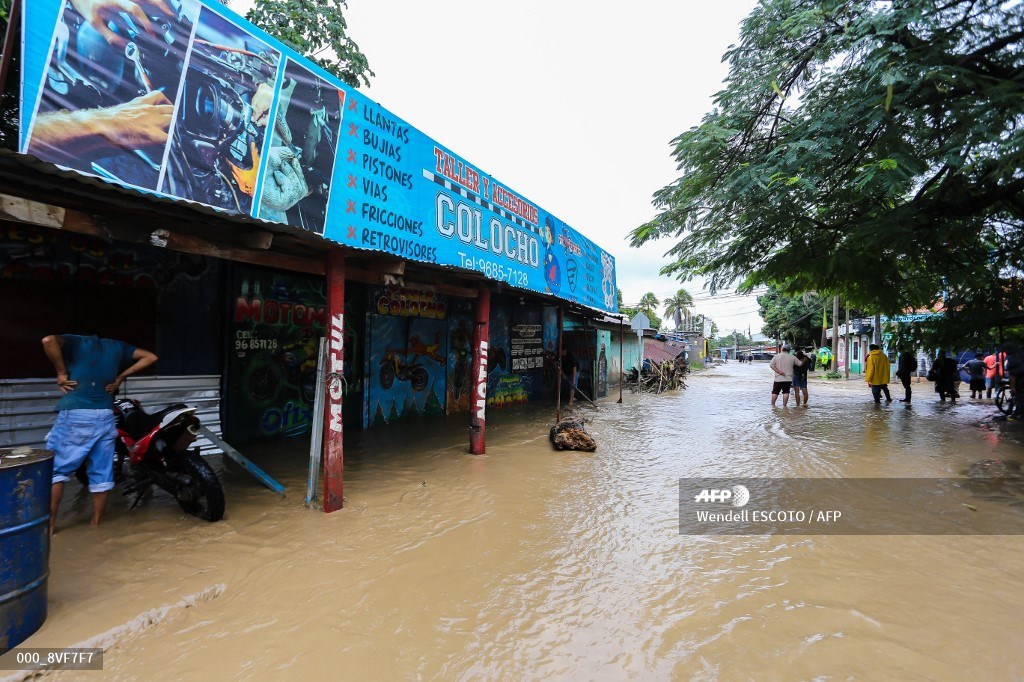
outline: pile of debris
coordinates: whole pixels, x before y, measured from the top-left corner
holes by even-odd
[[[585,420],[583,416],[577,413],[567,411],[560,420],[551,428],[549,436],[552,444],[556,450],[573,450],[589,452],[595,451],[597,447],[596,441],[585,429]]]
[[[626,385],[633,393],[661,393],[668,390],[686,389],[685,378],[689,368],[681,356],[674,361],[666,361],[657,364],[645,359],[643,368],[640,372],[635,368],[626,375]]]

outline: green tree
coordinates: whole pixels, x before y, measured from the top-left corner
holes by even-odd
[[[343,14],[347,7],[345,0],[256,0],[245,17],[251,22],[271,34],[350,86],[370,85],[369,78],[375,75],[369,66],[368,60],[359,47],[347,34],[348,26]]]
[[[757,297],[760,308],[759,312],[764,322],[761,333],[773,338],[777,337],[781,334],[782,339],[802,346],[817,345],[820,340],[822,309],[820,301],[815,296],[789,295],[778,288],[770,287],[767,292]]]
[[[652,292],[647,292],[641,298],[637,307],[639,311],[644,313],[650,320],[652,328],[656,329],[660,329],[662,325],[662,320],[656,311],[660,306],[660,302],[656,295]]]
[[[745,292],[762,283],[776,284],[789,293],[811,290],[840,294],[856,306],[888,314],[944,303],[943,322],[976,327],[1024,304],[1024,197],[1024,48],[1024,14],[1019,3],[1000,0],[899,0],[763,0],[742,23],[740,43],[725,53],[731,69],[725,85],[703,122],[673,140],[682,177],[655,193],[656,218],[632,231],[633,246],[658,238],[676,239],[663,274],[707,276],[712,291],[735,284]]]
[[[682,327],[682,320],[690,317],[694,303],[693,297],[686,289],[680,288],[674,295],[664,299],[663,304],[665,307],[665,315],[673,318],[676,328]]]

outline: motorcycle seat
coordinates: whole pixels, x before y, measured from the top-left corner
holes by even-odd
[[[130,437],[136,440],[144,436],[157,426],[167,414],[173,411],[188,407],[187,405],[181,403],[172,405],[153,413],[148,413],[141,409],[134,410],[125,417],[124,424],[124,429]]]

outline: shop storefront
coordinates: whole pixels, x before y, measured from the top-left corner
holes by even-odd
[[[126,70],[94,58],[101,46],[76,6],[55,0],[15,1],[3,56],[4,90],[17,92],[17,129],[0,152],[0,310],[7,322],[0,339],[22,361],[6,364],[0,382],[44,381],[51,371],[37,346],[45,333],[94,332],[155,350],[160,379],[199,377],[216,384],[219,431],[232,446],[324,431],[325,509],[340,507],[343,429],[383,428],[412,419],[463,415],[471,424],[471,451],[482,452],[486,410],[552,400],[558,387],[558,338],[580,362],[580,388],[592,399],[608,394],[611,334],[587,322],[615,312],[615,260],[576,230],[212,0],[185,0],[159,51],[140,43],[138,61]],[[119,104],[145,105],[156,88],[176,107],[164,134],[136,147],[74,126]],[[5,445],[39,436],[19,427],[24,416],[0,405]],[[323,414],[314,409],[320,367],[326,383]],[[206,98],[219,106],[196,109]],[[323,338],[327,357],[317,362]]]

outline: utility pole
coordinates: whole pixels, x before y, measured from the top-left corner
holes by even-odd
[[[845,341],[844,359],[845,373],[845,378],[849,380],[851,358],[850,337],[850,311],[849,300],[846,303],[846,318]]]
[[[734,359],[738,359],[738,331],[734,329]]]
[[[881,322],[881,318],[880,313],[875,313],[873,320],[873,343],[877,345],[881,346],[881,332],[880,328]]]
[[[833,331],[832,346],[833,370],[838,371],[838,326],[840,299],[839,295],[835,295],[833,301]]]

